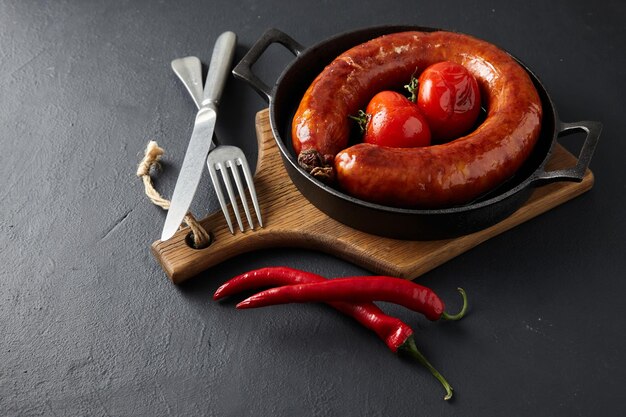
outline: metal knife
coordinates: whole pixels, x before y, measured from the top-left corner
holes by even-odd
[[[228,31],[220,35],[217,40],[213,51],[205,84],[201,105],[196,116],[192,134],[171,201],[161,237],[162,241],[170,239],[176,232],[188,210],[193,199],[203,171],[206,158],[208,154],[215,146],[212,140],[217,114],[217,106],[230,71],[237,40],[235,33]]]

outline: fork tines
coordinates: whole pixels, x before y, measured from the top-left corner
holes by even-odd
[[[244,153],[240,148],[233,146],[219,146],[210,152],[207,158],[207,164],[211,179],[217,195],[221,209],[226,219],[230,232],[234,235],[234,231],[226,200],[221,185],[222,182],[226,188],[227,194],[238,224],[240,230],[244,232],[244,226],[239,211],[237,200],[230,177],[234,179],[238,195],[244,209],[248,223],[253,231],[254,227],[244,188],[239,167],[241,168],[250,197],[255,211],[259,226],[263,227],[261,215],[252,175]],[[218,170],[221,174],[221,181],[217,174]]]

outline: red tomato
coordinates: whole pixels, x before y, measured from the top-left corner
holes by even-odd
[[[391,147],[417,147],[430,145],[431,136],[429,127],[426,120],[419,110],[418,106],[399,93],[391,91],[383,91],[373,96],[366,109],[368,119],[363,140],[368,143]]]
[[[441,142],[459,137],[468,132],[474,125],[480,113],[480,92],[476,80],[466,68],[453,62],[446,61],[431,65],[424,70],[419,78],[417,100],[417,104],[428,122],[434,140]]]

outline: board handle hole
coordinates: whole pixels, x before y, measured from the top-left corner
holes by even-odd
[[[210,232],[208,233],[209,237],[208,242],[201,246],[197,246],[194,241],[194,236],[193,232],[189,232],[186,236],[185,238],[185,242],[189,247],[193,249],[198,250],[204,249],[210,246],[214,240],[214,235]]]

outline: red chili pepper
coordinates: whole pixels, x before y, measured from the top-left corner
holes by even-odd
[[[450,315],[444,311],[444,302],[430,289],[405,279],[385,276],[374,276],[372,277],[358,277],[340,278],[312,283],[292,285],[268,289],[248,298],[237,305],[238,309],[261,307],[271,305],[298,302],[319,302],[338,301],[357,302],[384,301],[401,305],[414,311],[422,313],[429,319],[434,321],[439,319],[454,320],[460,318],[459,315]],[[463,290],[459,289],[466,305],[466,298]]]
[[[250,271],[231,279],[216,290],[213,298],[217,300],[244,291],[260,287],[277,286],[282,286],[305,283],[323,282],[328,280],[320,275],[286,267],[272,267]],[[399,326],[399,323],[404,324],[398,319],[387,315],[375,305],[371,303],[361,303],[357,304],[342,302],[328,302],[332,307],[347,315],[351,316],[362,324],[377,333],[393,352],[397,352],[397,347],[406,337],[406,332],[412,333],[411,329],[406,326]]]
[[[407,354],[415,359],[429,370],[434,377],[438,379],[446,391],[445,400],[451,399],[453,389],[445,379],[419,351],[415,343],[412,329],[406,324],[397,318],[386,315],[383,311],[371,302],[351,303],[339,301],[326,303],[339,311],[354,318],[365,327],[375,332],[387,345],[392,352]],[[321,282],[325,282],[326,278],[319,275],[295,269],[284,267],[274,267],[254,270],[235,277],[224,284],[215,292],[214,299],[220,299],[242,291],[265,286],[277,286]]]

